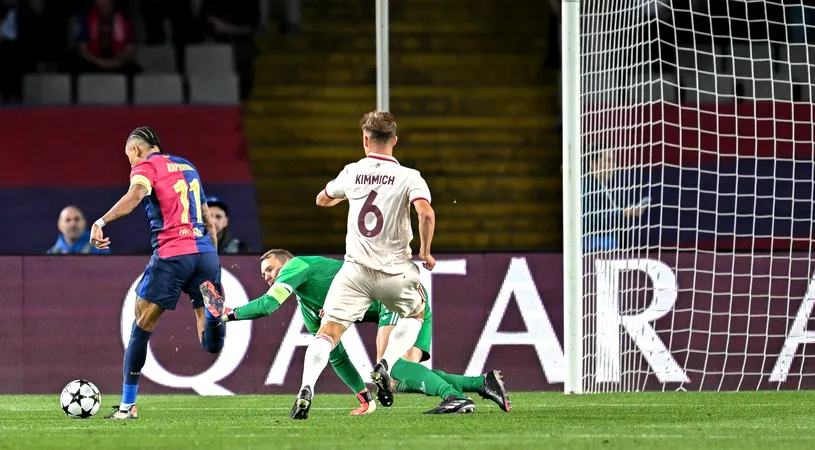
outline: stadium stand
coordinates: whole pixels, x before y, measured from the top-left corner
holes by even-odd
[[[123,105],[127,104],[127,80],[124,75],[114,74],[83,74],[78,76],[77,103],[81,105],[93,105],[97,106],[104,105],[110,106]]]
[[[153,46],[138,46],[136,50],[136,58],[139,65],[145,73],[171,74],[177,72],[176,61],[176,55],[175,50],[172,46],[158,45]]]
[[[190,91],[190,104],[196,104],[227,105],[235,105],[239,103],[239,83],[237,74],[230,73],[214,74],[197,74],[188,76]]]
[[[554,129],[558,112],[550,109],[557,97],[555,83],[535,83],[545,50],[548,4],[526,0],[520,9],[515,1],[511,7],[498,0],[469,0],[458,2],[407,0],[394,4],[391,16],[391,109],[399,122],[397,157],[406,165],[422,170],[433,192],[439,225],[434,247],[440,250],[554,249],[560,246],[560,140]],[[302,33],[284,39],[270,35],[260,41],[255,94],[247,105],[246,126],[267,246],[279,245],[283,236],[290,247],[305,250],[343,247],[346,216],[344,209],[314,210],[314,195],[347,163],[363,156],[357,123],[363,112],[375,108],[375,44],[373,3],[360,0],[304,2]],[[285,211],[286,220],[280,220],[281,211]]]
[[[53,245],[56,216],[65,205],[74,204],[91,217],[103,214],[127,189],[130,168],[124,154],[124,140],[137,123],[154,123],[164,148],[174,154],[193,159],[204,181],[205,195],[218,197],[230,205],[230,229],[254,248],[260,248],[257,206],[241,123],[241,110],[237,107],[182,106],[136,107],[51,108],[0,109],[0,121],[4,126],[4,147],[8,160],[7,164],[0,165],[0,200],[9,215],[3,226],[9,236],[26,236],[26,239],[0,239],[0,254],[42,254]],[[117,224],[117,241],[111,249],[114,254],[150,253],[143,212],[141,208]],[[80,153],[69,156],[65,152],[66,145],[81,149]]]
[[[176,105],[184,103],[184,97],[183,82],[180,75],[173,73],[165,74],[145,74],[136,76],[134,82],[134,105]]]
[[[71,79],[69,75],[61,74],[30,74],[24,76],[23,85],[23,100],[25,104],[32,106],[64,106],[72,104]]]

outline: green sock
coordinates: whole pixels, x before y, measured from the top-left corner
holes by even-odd
[[[397,392],[406,393],[418,393],[425,394],[419,389],[415,389],[411,387],[406,383],[405,382],[400,380],[397,384],[396,390]]]
[[[429,396],[437,396],[443,399],[449,395],[454,395],[458,398],[466,398],[464,394],[423,365],[399,359],[394,365],[391,371],[393,378],[399,380],[399,384],[413,392],[422,392]],[[400,390],[398,385],[396,391],[405,392],[405,390]]]
[[[479,388],[483,385],[485,378],[483,375],[474,377],[460,375],[448,374],[439,370],[433,370],[433,372],[460,392],[478,392]]]

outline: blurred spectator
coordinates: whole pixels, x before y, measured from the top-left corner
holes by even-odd
[[[68,40],[67,21],[64,16],[46,4],[46,0],[21,0],[22,5],[19,9],[18,21],[19,25],[19,38],[21,70],[25,73],[37,73],[56,72],[64,68],[68,47]]]
[[[0,5],[0,103],[14,102],[18,99],[20,92],[20,85],[21,73],[20,68],[17,62],[18,46],[17,40],[18,36],[16,13],[16,9],[12,8],[8,8]]]
[[[172,37],[171,41],[179,49],[185,45],[197,41],[198,37],[196,32],[197,28],[193,14],[191,0],[139,0],[139,7],[145,26],[145,45],[159,45],[166,44],[169,40],[166,33],[165,22],[169,21]]]
[[[114,0],[96,0],[94,6],[82,17],[79,35],[77,39],[77,51],[80,58],[78,72],[100,72],[121,73],[131,76],[139,72],[139,68],[134,61],[134,37],[133,26],[129,19],[120,11],[115,8]]]
[[[809,41],[815,29],[815,0],[784,0],[784,13],[788,31],[788,38],[790,43],[805,43]]]
[[[584,251],[588,252],[592,251],[613,250],[621,247],[620,238],[624,237],[627,219],[639,217],[644,212],[643,204],[628,207],[624,209],[618,206],[613,192],[609,187],[613,181],[616,173],[616,163],[613,153],[607,150],[589,152],[589,173],[583,181],[582,192]]]
[[[282,34],[297,34],[300,30],[302,19],[302,0],[284,0],[284,12],[280,25],[280,30]],[[395,6],[391,5],[391,9]]]
[[[259,4],[257,0],[204,0],[200,13],[206,35],[216,42],[233,44],[235,56],[235,66],[240,79],[240,93],[241,99],[246,99],[251,91],[254,80],[254,61],[256,50],[254,35],[259,22],[260,14]]]
[[[214,196],[207,199],[207,205],[210,209],[210,213],[218,235],[218,254],[242,254],[250,252],[247,246],[244,242],[233,236],[228,228],[229,222],[229,210],[227,205],[222,201]]]
[[[58,221],[58,227],[60,234],[54,246],[47,251],[47,254],[107,254],[110,250],[98,250],[90,244],[90,232],[87,228],[87,223],[81,210],[74,206],[67,206],[61,212]]]

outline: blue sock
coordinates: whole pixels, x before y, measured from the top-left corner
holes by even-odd
[[[134,320],[132,328],[129,344],[125,352],[123,371],[124,376],[122,402],[121,403],[126,405],[135,403],[136,399],[138,384],[141,370],[145,364],[149,340],[152,333],[144,330],[138,326]]]
[[[205,323],[205,327],[202,333],[202,346],[208,353],[218,353],[223,348],[225,340],[226,328],[220,317],[215,319],[211,319],[207,311],[207,319]]]
[[[138,384],[129,385],[131,384],[123,384],[123,388],[122,401],[119,405],[130,405],[135,404],[137,395],[138,388]]]

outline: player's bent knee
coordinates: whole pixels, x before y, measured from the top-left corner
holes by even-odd
[[[346,327],[339,323],[328,320],[324,320],[321,326],[316,335],[324,335],[332,339],[335,344],[339,342],[343,334],[346,330]]]
[[[420,363],[423,355],[423,351],[417,347],[414,346],[401,358],[407,361],[416,363]]]

